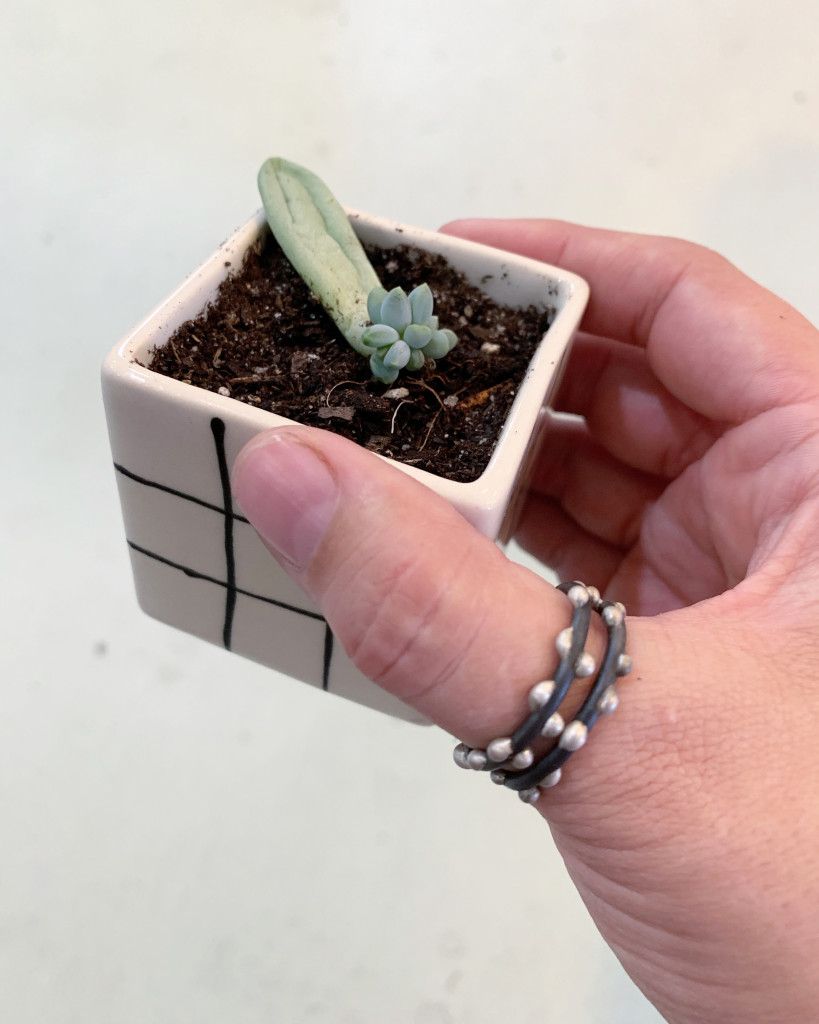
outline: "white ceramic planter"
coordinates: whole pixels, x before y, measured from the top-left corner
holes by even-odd
[[[138,600],[147,614],[310,684],[407,720],[420,721],[417,714],[370,682],[351,664],[317,609],[277,565],[232,502],[229,479],[233,461],[244,444],[258,432],[291,420],[163,376],[136,364],[149,362],[153,348],[163,345],[179,325],[199,314],[214,296],[223,278],[240,267],[245,252],[266,228],[261,212],[245,224],[108,355],[103,367],[103,397]],[[397,467],[436,490],[490,539],[507,540],[537,451],[541,409],[554,391],[569,343],[588,300],[588,287],[583,280],[553,267],[476,244],[348,211],[361,240],[386,247],[410,243],[441,254],[495,300],[512,306],[552,305],[557,312],[531,363],[487,469],[474,483],[456,483],[396,462]]]

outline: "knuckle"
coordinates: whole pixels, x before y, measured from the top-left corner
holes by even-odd
[[[675,479],[690,466],[701,459],[723,432],[723,425],[704,422],[693,429],[681,442],[675,438],[670,438],[659,455],[657,471],[658,475],[667,480]]]
[[[391,565],[389,572],[381,573],[367,614],[359,615],[353,606],[348,609],[349,631],[346,645],[348,654],[359,669],[375,682],[380,683],[398,656],[415,638],[419,618],[423,616],[422,605],[430,600],[429,595],[419,589],[418,570],[409,560],[402,560]]]
[[[393,559],[378,572],[377,582],[368,581],[369,597],[362,601],[347,601],[338,635],[352,661],[363,674],[400,698],[411,702],[455,675],[478,631],[479,614],[468,544],[460,559],[444,568],[411,555]]]

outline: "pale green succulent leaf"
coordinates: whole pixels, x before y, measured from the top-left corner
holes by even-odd
[[[395,369],[399,370],[403,368],[407,365],[411,354],[411,349],[404,340],[397,340],[389,349],[383,359],[384,366],[389,369]]]
[[[370,358],[370,368],[372,373],[375,378],[385,384],[391,384],[396,380],[399,374],[399,369],[388,369],[384,364],[382,356],[376,352]]]
[[[443,330],[433,332],[430,340],[423,350],[426,357],[433,359],[437,359],[441,358],[447,354],[449,350],[449,341]]]
[[[452,330],[444,328],[442,332],[446,338],[449,346],[448,351],[450,351],[457,345],[458,339],[456,334]]]
[[[380,318],[381,306],[387,295],[387,290],[379,285],[370,292],[367,299],[368,314],[373,323],[380,323]]]
[[[418,350],[412,350],[409,360],[406,367],[407,370],[416,371],[421,369],[425,362],[425,357],[423,352]]]
[[[379,349],[383,347],[391,345],[399,339],[399,334],[395,329],[385,324],[375,324],[366,328],[362,334],[362,342],[371,348]]]
[[[362,352],[361,334],[370,319],[367,309],[367,297],[380,283],[343,209],[324,183],[307,169],[280,158],[271,158],[264,163],[259,173],[258,182],[268,222],[276,239],[294,267],[328,312],[353,347]]]
[[[411,305],[408,296],[402,288],[396,287],[390,291],[384,299],[380,311],[380,321],[392,327],[400,333],[410,324],[412,317]]]
[[[426,325],[433,312],[434,301],[432,292],[428,285],[425,283],[411,290],[409,297],[412,313],[412,322],[421,325]]]
[[[405,330],[403,336],[404,341],[413,349],[423,349],[428,343],[431,337],[432,333],[429,327],[413,323],[408,326]]]

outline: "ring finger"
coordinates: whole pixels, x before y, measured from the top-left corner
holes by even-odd
[[[667,484],[665,480],[633,468],[614,457],[594,439],[586,425],[580,420],[553,415],[547,423],[542,451],[530,486],[530,494],[536,498],[552,500],[586,533],[606,544],[622,550],[631,547],[638,538],[644,513],[661,495]]]

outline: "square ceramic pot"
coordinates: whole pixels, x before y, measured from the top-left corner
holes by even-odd
[[[145,613],[317,687],[402,718],[419,722],[417,714],[370,682],[349,661],[318,610],[277,565],[233,503],[230,490],[230,469],[241,447],[257,433],[290,420],[146,370],[153,348],[164,345],[178,326],[202,312],[226,276],[240,267],[245,253],[267,229],[261,212],[245,224],[108,355],[103,367],[103,397],[138,600]],[[494,300],[508,305],[553,307],[555,315],[530,364],[493,455],[484,473],[473,483],[456,483],[397,462],[392,464],[438,492],[480,530],[495,541],[508,539],[538,446],[542,408],[553,393],[571,339],[587,302],[588,288],[583,280],[553,267],[476,244],[348,211],[356,232],[365,243],[388,247],[409,243],[443,255]]]

